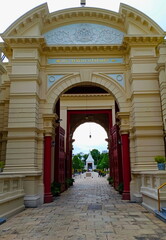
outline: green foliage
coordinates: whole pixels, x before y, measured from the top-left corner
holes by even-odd
[[[51,185],[51,192],[53,196],[59,196],[61,191],[61,184],[56,182],[53,182]]]
[[[103,153],[105,154],[101,154],[101,158],[98,162],[97,167],[98,169],[102,169],[102,170],[110,168],[109,167],[109,160],[108,153]]]
[[[74,173],[77,169],[83,169],[84,168],[84,164],[80,158],[79,159],[78,155],[75,155],[72,160],[72,168],[74,169]]]
[[[106,176],[106,171],[98,169],[100,170],[98,170],[99,176],[105,177],[103,176]]]
[[[3,161],[0,161],[0,168],[3,169],[5,164],[4,163]]]
[[[166,162],[166,158],[163,156],[155,156],[155,161],[158,163],[165,163]]]
[[[107,179],[109,183],[109,184],[113,185],[114,181],[112,177],[110,175]]]
[[[117,190],[118,190],[118,191],[121,195],[123,192],[124,187],[123,183],[120,183]]]
[[[76,181],[72,178],[68,178],[67,180],[66,178],[66,183],[67,187],[68,187],[72,186],[74,181]]]
[[[94,165],[96,165],[98,169],[102,170],[110,168],[109,167],[109,160],[108,153],[100,153],[97,149],[93,149],[91,152],[91,154],[94,160]],[[72,167],[74,170],[74,172],[78,172],[79,169],[83,169],[82,170],[84,169],[85,162],[86,164],[86,159],[88,158],[88,154],[77,154],[76,156],[75,154],[72,160]]]
[[[82,157],[85,162],[88,156],[88,154],[84,154]]]
[[[93,149],[91,152],[91,154],[94,160],[94,165],[98,165],[97,164],[100,159],[101,154],[100,153],[97,149]]]

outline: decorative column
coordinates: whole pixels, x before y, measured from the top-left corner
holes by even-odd
[[[130,200],[130,187],[131,175],[130,162],[130,158],[129,141],[129,113],[123,112],[125,113],[120,113],[120,111],[117,115],[120,120],[120,126],[121,140],[122,158],[122,162],[123,180],[123,186],[124,186],[123,190],[122,199],[125,200]]]
[[[54,114],[46,114],[48,115],[43,115],[44,123],[44,162],[43,167],[44,167],[43,171],[44,177],[43,182],[44,180],[44,203],[49,203],[53,201],[53,197],[51,191],[51,150],[52,136],[54,128],[54,124],[56,117],[56,115]]]

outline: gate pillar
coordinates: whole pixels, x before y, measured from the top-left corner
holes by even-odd
[[[121,134],[122,150],[122,158],[123,174],[123,181],[124,187],[122,197],[123,200],[130,200],[130,183],[131,179],[130,164],[129,147],[129,134],[124,132]]]
[[[130,187],[131,175],[130,162],[130,158],[129,141],[129,113],[117,113],[118,117],[120,120],[120,124],[121,142],[122,158],[123,184],[124,188],[123,189],[122,199],[125,200],[130,200]]]
[[[53,198],[53,197],[51,193],[51,148],[52,136],[47,136],[47,134],[44,138],[44,203],[47,203],[52,202]]]
[[[49,203],[53,201],[53,197],[51,191],[51,154],[52,136],[54,128],[55,118],[56,120],[56,115],[54,114],[49,114],[47,115],[43,115],[44,125],[44,162],[43,166],[44,170],[43,172],[44,178],[43,177],[44,187],[44,203]]]

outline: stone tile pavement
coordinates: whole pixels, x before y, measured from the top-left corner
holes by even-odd
[[[54,202],[49,204],[45,204],[37,208],[28,209],[7,220],[8,221],[0,226],[0,240],[71,240],[152,240],[166,240],[166,224],[157,218],[151,213],[138,204],[127,201],[122,201],[120,196],[107,182],[106,177],[98,177],[97,174],[93,174],[93,177],[85,177],[85,175],[77,176],[73,187],[69,188],[66,192],[62,193],[60,197],[56,198]]]

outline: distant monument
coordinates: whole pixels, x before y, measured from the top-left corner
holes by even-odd
[[[88,171],[90,171],[95,169],[94,160],[91,154],[91,152],[90,152],[87,159],[86,158],[86,162],[85,169]]]

